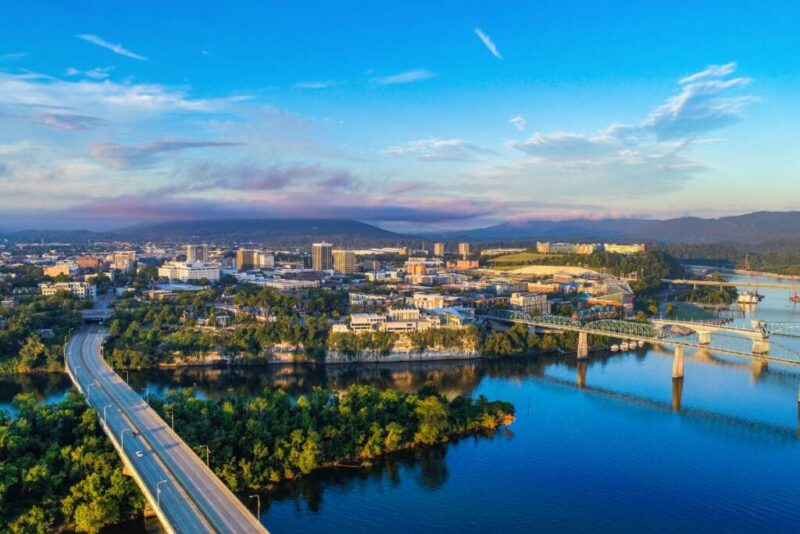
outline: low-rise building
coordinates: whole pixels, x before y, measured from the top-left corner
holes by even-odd
[[[68,276],[76,276],[79,272],[79,267],[77,263],[69,262],[59,262],[55,264],[43,267],[43,275],[55,278],[61,275]]]
[[[443,295],[439,294],[419,293],[414,293],[412,300],[413,306],[418,309],[423,309],[427,310],[439,308],[443,308],[445,299]]]
[[[545,315],[550,313],[550,305],[545,294],[537,293],[513,293],[509,300],[509,304],[515,309],[531,315]]]
[[[207,280],[211,282],[215,282],[219,281],[220,275],[220,265],[213,263],[198,261],[196,262],[168,262],[158,269],[158,273],[159,277],[169,279],[171,282],[176,280],[184,282],[192,280]]]
[[[44,296],[51,296],[61,291],[68,291],[79,298],[87,300],[93,300],[97,297],[96,286],[85,282],[59,282],[55,283],[43,283],[39,284],[40,293]]]

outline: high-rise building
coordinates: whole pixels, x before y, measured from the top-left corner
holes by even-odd
[[[186,261],[191,263],[198,262],[207,262],[209,259],[208,248],[208,244],[201,244],[197,245],[189,244],[186,247]]]
[[[258,251],[253,249],[247,249],[241,248],[237,250],[236,257],[236,269],[239,271],[247,271],[257,269],[257,259]]]
[[[465,242],[463,242],[458,244],[458,252],[462,259],[467,260],[470,254],[470,244]]]
[[[332,270],[333,268],[332,244],[323,242],[312,244],[312,269],[316,271]]]
[[[445,244],[443,243],[434,243],[434,256],[439,257],[443,257],[445,253]]]
[[[257,252],[256,259],[256,263],[258,268],[263,269],[273,269],[275,264],[275,258],[273,252],[262,252]]]
[[[352,274],[356,272],[356,256],[354,251],[337,249],[332,251],[334,271],[341,274]]]

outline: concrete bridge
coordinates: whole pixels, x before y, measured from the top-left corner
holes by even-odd
[[[257,533],[268,534],[262,524],[223,483],[200,457],[104,361],[101,353],[105,332],[96,325],[87,325],[78,331],[65,346],[66,370],[76,387],[85,397],[89,405],[96,410],[102,427],[120,456],[125,467],[125,473],[134,478],[167,533]]]
[[[711,344],[711,333],[733,334],[745,337],[752,341],[754,354],[768,354],[770,349],[769,337],[773,334],[777,334],[790,329],[790,325],[800,328],[800,323],[782,323],[770,324],[759,321],[753,321],[751,329],[729,326],[717,321],[685,321],[666,319],[652,319],[650,323],[663,329],[669,329],[673,327],[698,333],[698,344],[707,346]]]

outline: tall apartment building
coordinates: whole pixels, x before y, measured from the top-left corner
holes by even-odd
[[[354,274],[356,271],[356,256],[354,251],[338,249],[332,251],[333,259],[334,271],[341,274]]]
[[[316,271],[332,270],[334,266],[333,263],[332,244],[323,242],[312,244],[312,269]]]
[[[461,259],[465,260],[469,258],[470,252],[470,244],[465,242],[463,242],[458,244],[458,254],[460,255]]]
[[[197,245],[193,244],[187,244],[186,247],[186,261],[191,263],[198,262],[207,262],[209,259],[208,244],[201,244]]]
[[[439,257],[443,257],[445,253],[445,244],[443,243],[434,243],[434,256]]]

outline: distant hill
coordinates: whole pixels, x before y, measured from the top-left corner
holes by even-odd
[[[223,220],[202,220],[167,222],[154,224],[138,225],[117,230],[113,233],[121,237],[139,240],[184,242],[197,241],[246,243],[251,242],[284,244],[305,243],[324,239],[335,243],[348,242],[396,241],[404,239],[403,235],[394,233],[359,221],[338,219],[227,219]]]
[[[0,236],[18,242],[47,242],[83,243],[91,241],[137,241],[174,242],[178,243],[195,241],[225,243],[269,243],[279,245],[307,244],[314,241],[325,240],[338,244],[360,244],[397,243],[412,238],[354,220],[330,219],[226,219],[222,220],[201,220],[166,222],[154,224],[141,224],[106,232],[94,232],[86,230],[26,230],[6,233]]]
[[[756,212],[744,215],[714,218],[685,217],[663,220],[629,219],[604,219],[600,220],[580,219],[558,221],[536,220],[503,223],[490,227],[461,232],[452,236],[484,241],[499,240],[540,240],[601,241],[614,240],[674,243],[719,243],[723,242],[752,244],[785,240],[796,240],[800,238],[800,211],[785,212]]]

